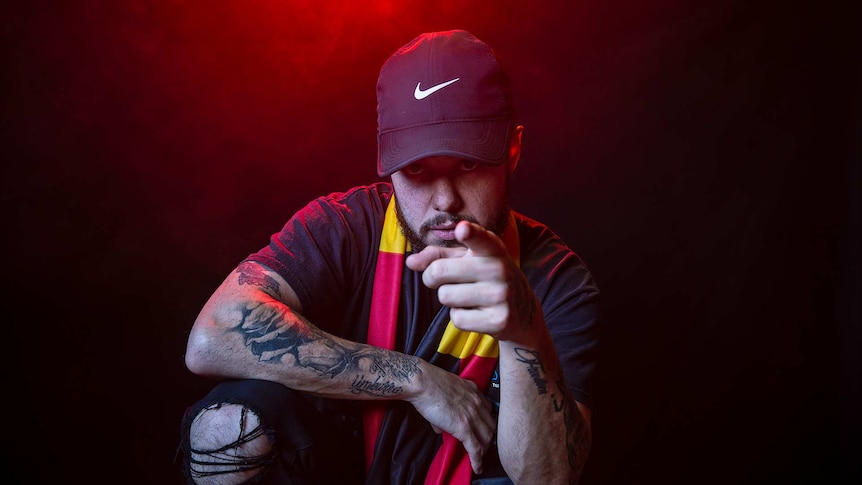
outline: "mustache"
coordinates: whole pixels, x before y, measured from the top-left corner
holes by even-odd
[[[478,222],[474,217],[448,214],[438,214],[423,223],[420,227],[420,233],[424,234],[431,230],[431,227],[447,225],[454,225],[461,221],[466,221],[478,224]]]

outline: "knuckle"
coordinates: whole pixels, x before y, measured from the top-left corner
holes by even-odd
[[[508,301],[511,292],[508,286],[504,285],[495,285],[489,289],[489,295],[492,301],[496,303],[502,303]]]
[[[504,265],[499,260],[489,269],[489,273],[495,280],[505,280],[507,275]]]
[[[496,327],[500,327],[504,326],[508,319],[509,314],[506,307],[498,305],[487,312],[487,322],[492,326]]]
[[[466,316],[465,310],[460,308],[450,308],[450,318],[454,325],[463,330],[466,326],[465,318]],[[441,298],[441,302],[446,306],[447,302],[444,302]]]
[[[452,295],[451,293],[451,289],[449,285],[443,285],[438,288],[437,293],[438,298],[441,304],[449,306],[452,302],[451,299]]]
[[[437,296],[441,304],[450,307],[450,319],[463,323],[468,314],[465,303],[465,295],[454,285],[445,283],[441,283],[437,289],[438,293]]]
[[[438,260],[431,263],[424,273],[436,280],[446,275],[446,270],[445,266],[442,262]]]

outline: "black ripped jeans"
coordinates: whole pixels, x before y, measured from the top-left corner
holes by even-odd
[[[257,414],[261,423],[261,432],[269,438],[272,445],[271,453],[255,461],[258,473],[242,485],[260,485],[361,484],[364,480],[364,454],[359,410],[348,402],[313,398],[275,383],[261,380],[231,380],[217,384],[209,394],[189,408],[182,419],[181,440],[178,451],[183,476],[187,484],[192,484],[190,465],[191,450],[189,435],[192,421],[202,410],[221,404],[240,404]]]

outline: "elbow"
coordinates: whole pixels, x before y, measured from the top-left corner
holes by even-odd
[[[195,374],[202,375],[208,374],[207,370],[208,368],[202,347],[200,343],[190,338],[186,350],[184,358],[186,367],[189,371]]]
[[[530,463],[520,459],[523,456],[506,458],[501,454],[501,464],[507,476],[513,484],[519,485],[540,484],[553,484],[566,483],[560,481],[558,476],[559,472],[562,468],[545,461],[541,463]],[[544,454],[546,458],[550,454]]]
[[[569,453],[561,454],[549,449],[543,450],[539,456],[533,455],[533,459],[521,459],[528,456],[527,452],[507,457],[502,454],[500,456],[502,466],[512,483],[529,485],[533,484],[576,485],[580,483],[581,476],[589,449],[588,438],[584,442],[575,444],[579,449],[578,456],[573,455],[572,448],[563,443],[559,443],[557,450],[565,450]]]
[[[206,368],[204,360],[202,358],[197,346],[193,345],[189,341],[184,358],[186,368],[191,372],[195,374],[202,375],[206,374]]]
[[[504,467],[509,478],[514,484],[521,484],[528,485],[541,483],[542,484],[576,485],[580,483],[580,473],[569,470],[564,466],[556,470],[556,473],[553,469],[533,470],[510,471]]]
[[[193,327],[188,340],[184,359],[186,367],[189,371],[195,374],[205,376],[212,376],[217,374],[212,356],[216,354],[213,348],[213,339],[205,330],[206,326],[197,321]]]

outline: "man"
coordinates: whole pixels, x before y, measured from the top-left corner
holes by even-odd
[[[224,380],[187,412],[183,424],[184,470],[189,483],[498,483],[577,483],[591,445],[589,389],[597,341],[596,305],[599,293],[585,264],[545,226],[509,209],[509,179],[519,160],[523,127],[516,125],[509,83],[489,46],[463,30],[423,34],[394,53],[381,68],[378,83],[378,174],[392,179],[319,198],[294,215],[268,245],[241,262],[209,299],[192,327],[185,359],[193,373]]]

